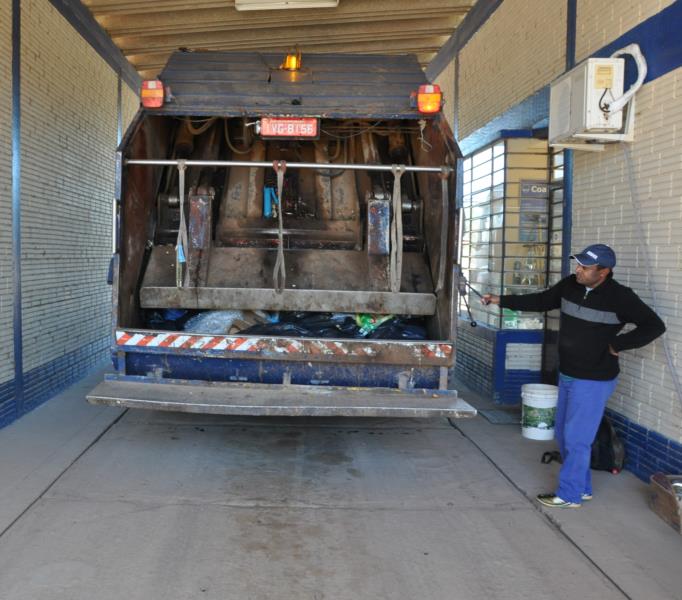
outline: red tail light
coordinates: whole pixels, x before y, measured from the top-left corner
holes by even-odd
[[[164,100],[164,87],[162,81],[158,80],[146,80],[142,82],[141,95],[141,101],[143,106],[147,108],[159,108],[163,106]]]
[[[434,84],[435,85],[420,85],[417,95],[417,107],[420,113],[436,113],[440,111],[442,106],[442,95],[440,87]]]

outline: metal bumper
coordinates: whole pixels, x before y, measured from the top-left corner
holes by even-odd
[[[267,416],[333,416],[356,417],[440,417],[460,418],[476,416],[476,409],[458,397],[455,390],[412,389],[339,387],[278,384],[232,383],[177,380],[164,381],[147,379],[140,377],[111,377],[102,382],[87,395],[88,403],[144,409],[206,414]]]

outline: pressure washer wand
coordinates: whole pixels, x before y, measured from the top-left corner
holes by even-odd
[[[458,290],[461,297],[464,302],[468,315],[470,319],[470,323],[471,327],[476,327],[477,323],[473,317],[470,308],[467,298],[467,287],[473,291],[477,295],[483,300],[483,296],[469,284],[466,278],[459,267],[457,272],[458,282]]]

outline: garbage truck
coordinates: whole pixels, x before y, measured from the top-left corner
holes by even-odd
[[[116,248],[111,264],[113,370],[86,396],[90,403],[134,408],[228,415],[467,417],[477,412],[447,384],[455,356],[457,215],[454,190],[459,150],[442,112],[443,100],[439,87],[428,83],[415,55],[291,54],[181,50],[172,54],[158,79],[142,82],[141,106],[116,151]]]

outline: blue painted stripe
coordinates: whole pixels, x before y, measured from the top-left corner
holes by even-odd
[[[426,75],[429,81],[433,81],[447,66],[459,52],[502,3],[502,0],[478,0],[468,13],[452,35],[430,62],[426,70]]]
[[[623,415],[608,408],[606,414],[610,419],[619,437],[625,445],[627,454],[625,468],[644,481],[648,481],[653,473],[658,471],[668,474],[682,474],[682,445],[675,441],[630,420]]]
[[[576,54],[576,42],[577,20],[577,0],[567,0],[567,17],[566,50],[565,63],[567,71],[575,66]]]
[[[24,400],[22,306],[21,281],[21,51],[21,0],[13,0],[12,5],[12,240],[13,262],[13,335],[14,369],[14,392],[17,414],[22,414]]]
[[[136,70],[114,43],[108,34],[97,22],[91,13],[80,1],[66,0],[50,0],[51,3],[72,26],[86,41],[111,67],[115,72],[120,73],[126,83],[130,86],[133,91],[138,92],[141,86],[141,79]]]
[[[11,380],[0,384],[0,428],[1,428],[15,420],[17,416],[15,397],[15,384],[14,380]]]
[[[500,138],[500,131],[507,129],[532,129],[538,126],[547,116],[549,112],[549,86],[545,86],[524,100],[493,119],[483,126],[459,142],[462,153],[466,156]]]
[[[24,413],[30,411],[56,395],[84,377],[88,372],[105,364],[109,354],[110,338],[107,336],[84,345],[53,360],[29,371],[24,374]],[[9,424],[21,416],[17,410],[17,405],[14,394],[15,383],[14,380],[0,384],[0,428]]]
[[[122,79],[121,70],[119,69],[117,73],[117,149],[120,144],[122,140],[123,132],[123,125],[122,102]]]
[[[643,83],[652,81],[682,66],[682,36],[680,32],[682,28],[682,0],[676,0],[674,3],[636,26],[615,40],[594,53],[592,57],[608,57],[614,52],[629,44],[634,43],[638,44],[647,62],[647,75]],[[626,61],[625,84],[626,88],[636,80],[636,70],[634,62],[629,57]]]
[[[648,71],[645,83],[652,81],[682,66],[682,35],[678,34],[682,27],[682,0],[676,0],[673,4],[641,23],[612,42],[595,52],[592,57],[608,57],[615,51],[631,43],[638,43],[647,61]],[[460,141],[460,148],[465,156],[499,139],[501,129],[524,129],[531,128],[549,116],[549,84],[542,88],[496,117],[487,124]],[[575,27],[573,13],[575,0],[568,0],[567,25],[566,64],[567,71],[575,65]],[[628,58],[626,62],[625,84],[626,89],[635,79],[634,61]],[[568,181],[572,172],[572,151],[565,151],[565,179]],[[564,231],[571,232],[570,210],[564,210]],[[572,208],[572,197],[565,197],[565,208]],[[570,238],[564,242],[570,255]]]
[[[399,375],[405,371],[404,365],[316,363],[293,361],[274,361],[266,359],[239,359],[219,358],[211,360],[203,357],[174,354],[138,353],[126,352],[125,357],[125,375],[146,376],[150,373],[161,373],[164,379],[172,379],[210,381],[240,381],[258,383],[280,384],[286,372],[290,375],[292,384],[313,385],[398,388]],[[411,369],[411,377],[415,388],[437,389],[439,383],[440,367],[421,367]],[[119,359],[115,356],[115,367]]]
[[[564,152],[562,224],[562,247],[561,270],[562,277],[566,277],[571,271],[570,257],[572,244],[573,204],[574,151],[567,148]],[[568,71],[574,67],[576,62],[577,4],[577,0],[567,0],[567,17],[565,70]],[[549,116],[549,106],[547,106],[545,115]]]
[[[502,129],[499,134],[500,138],[534,138],[534,129]]]

